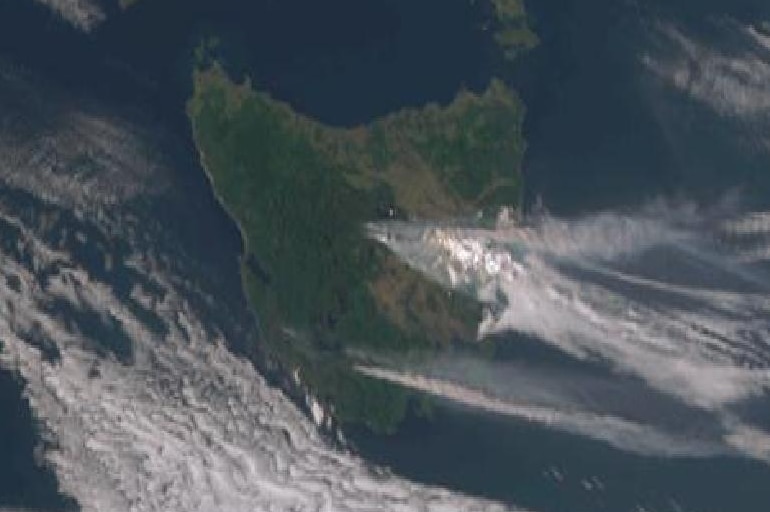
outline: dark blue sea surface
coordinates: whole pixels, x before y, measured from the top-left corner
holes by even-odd
[[[36,462],[34,452],[40,441],[37,437],[38,432],[33,422],[28,404],[22,397],[22,385],[8,372],[0,369],[0,506],[16,507],[53,512],[75,510],[75,502],[58,495],[56,479],[52,472],[39,466]]]
[[[446,403],[428,420],[410,415],[402,430],[386,441],[375,439],[365,432],[352,433],[359,447],[374,462],[391,465],[410,478],[436,483],[520,505],[532,510],[568,512],[633,511],[764,511],[770,495],[766,485],[769,473],[765,464],[736,458],[689,459],[670,459],[629,455],[594,441],[546,430],[539,426],[480,413],[474,414]]]
[[[146,105],[149,100],[154,108],[181,115],[190,89],[193,52],[207,36],[219,39],[222,59],[233,74],[251,76],[254,83],[306,113],[333,124],[354,125],[407,106],[418,106],[430,101],[449,102],[461,88],[480,89],[487,84],[496,58],[489,35],[480,28],[490,18],[482,3],[463,0],[411,2],[407,0],[381,0],[363,3],[352,0],[332,0],[322,3],[305,0],[270,1],[226,0],[162,0],[140,3],[122,15],[114,16],[87,38],[65,24],[54,22],[43,7],[29,2],[0,2],[0,20],[6,21],[0,39],[0,49],[20,63],[48,73],[60,83],[87,89],[91,95]]]
[[[727,190],[741,190],[749,203],[758,208],[770,204],[770,177],[766,153],[759,156],[742,148],[737,124],[719,117],[675,91],[662,87],[645,67],[644,58],[656,44],[660,27],[672,26],[695,33],[716,48],[724,48],[742,54],[744,47],[730,47],[729,35],[720,30],[729,21],[754,26],[770,18],[770,4],[762,0],[658,1],[595,0],[588,2],[572,0],[547,0],[526,2],[542,42],[509,76],[522,92],[529,110],[525,128],[529,144],[525,167],[528,202],[541,199],[552,212],[571,214],[608,208],[627,209],[663,195],[708,203],[719,200]],[[663,54],[675,51],[671,48],[662,47]]]

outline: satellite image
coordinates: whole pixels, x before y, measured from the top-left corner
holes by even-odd
[[[767,512],[770,508],[770,0],[0,0],[0,512]]]

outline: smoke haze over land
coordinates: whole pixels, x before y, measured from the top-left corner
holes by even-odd
[[[488,400],[488,409],[590,436],[636,451],[675,454],[674,446],[691,455],[737,450],[748,456],[770,461],[770,436],[760,427],[742,422],[738,409],[766,402],[770,381],[770,282],[759,261],[770,243],[770,226],[760,214],[725,216],[725,212],[714,214],[689,206],[673,207],[658,203],[636,213],[602,213],[568,221],[544,215],[523,226],[505,222],[495,229],[398,223],[370,225],[370,232],[407,262],[451,289],[472,294],[486,306],[486,315],[478,330],[480,339],[510,331],[530,335],[576,361],[605,367],[607,380],[617,382],[618,390],[628,389],[628,377],[643,381],[645,390],[635,383],[636,392],[655,402],[655,394],[680,403],[682,412],[697,411],[693,425],[677,425],[677,431],[669,432],[653,406],[632,421],[601,405],[612,394],[595,392],[593,411],[568,394],[568,387],[580,382],[569,378],[568,385],[529,397],[520,396],[506,407],[501,401],[510,390]],[[386,371],[378,376],[446,397],[483,406],[484,401],[462,396],[467,392],[452,384]],[[551,412],[527,413],[527,407],[544,407],[543,396],[550,394]],[[652,435],[643,448],[633,444],[645,438],[644,431]],[[501,387],[486,381],[485,389],[493,394]],[[623,429],[639,429],[639,435],[622,434]],[[678,436],[693,442],[690,450],[687,442],[672,440]],[[713,419],[704,429],[703,414]],[[443,370],[441,378],[454,378]],[[691,437],[690,427],[701,434]],[[463,371],[453,377],[463,381]]]

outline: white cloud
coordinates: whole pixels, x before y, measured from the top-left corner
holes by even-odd
[[[5,349],[0,355],[0,364],[22,376],[32,411],[53,445],[44,458],[54,470],[63,493],[74,497],[85,511],[239,512],[286,511],[503,511],[509,507],[437,488],[416,484],[371,468],[359,458],[329,446],[313,425],[281,392],[268,386],[250,363],[228,352],[221,337],[209,335],[169,278],[147,254],[135,253],[130,265],[162,288],[163,294],[151,294],[136,284],[131,294],[137,303],[151,305],[169,330],[166,335],[158,335],[141,322],[107,284],[97,281],[84,269],[76,267],[67,253],[46,244],[31,226],[4,208],[0,223],[19,228],[19,244],[30,259],[16,259],[11,251],[0,257],[0,281],[15,275],[21,285],[0,287],[0,333]],[[113,317],[130,338],[135,355],[133,365],[124,365],[112,357],[99,356],[71,323],[46,305],[55,300],[104,317]],[[45,361],[39,349],[28,343],[25,334],[33,330],[55,345],[61,356],[58,362]],[[120,232],[119,223],[108,228],[113,235]]]
[[[669,84],[710,107],[723,116],[749,119],[766,118],[770,113],[770,49],[767,38],[752,28],[739,26],[733,23],[724,23],[724,29],[744,36],[744,44],[740,49],[721,47],[712,42],[706,43],[672,25],[660,25],[659,36],[664,42],[665,51],[649,54],[644,57],[644,63],[655,73]]]
[[[603,213],[572,221],[546,217],[528,227],[508,226],[495,230],[405,225],[391,222],[370,227],[383,242],[412,265],[447,286],[464,287],[490,306],[489,313],[480,326],[482,336],[511,330],[530,334],[576,359],[600,362],[615,372],[638,376],[654,389],[688,405],[725,419],[733,404],[767,395],[770,388],[770,285],[761,275],[741,264],[745,252],[727,250],[712,243],[718,230],[748,226],[761,215],[748,216],[720,226],[709,226],[708,217],[690,209],[651,208],[636,214]],[[652,249],[666,254],[665,263],[641,263]],[[682,267],[681,282],[673,283],[668,276],[678,263]],[[699,274],[689,280],[685,267]],[[569,429],[568,415],[558,420]],[[727,287],[714,276],[727,276]],[[605,423],[607,433],[619,426]],[[488,265],[489,259],[510,264]],[[453,279],[447,278],[447,268],[452,268]],[[734,448],[740,444],[724,441]]]
[[[41,84],[13,70],[0,69],[0,83],[8,90],[7,97],[12,98],[3,104],[2,118],[9,121],[0,123],[0,181],[9,186],[26,190],[53,203],[77,209],[96,209],[130,199],[140,194],[155,194],[168,184],[169,167],[164,159],[158,157],[156,147],[163,134],[119,117],[92,101],[85,102],[60,92],[47,89]]]
[[[432,378],[416,373],[402,372],[379,367],[359,366],[358,371],[365,375],[395,383],[405,387],[459,403],[471,408],[543,425],[550,428],[580,435],[604,442],[619,449],[644,455],[704,457],[730,452],[716,440],[707,440],[669,434],[652,426],[610,415],[586,412],[573,408],[565,410],[526,403],[516,403],[498,398],[486,392],[468,387],[451,381]]]
[[[34,0],[47,6],[75,27],[87,32],[90,31],[104,21],[105,15],[99,4],[96,0]]]

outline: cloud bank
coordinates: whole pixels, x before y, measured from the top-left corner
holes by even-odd
[[[730,237],[757,236],[767,244],[765,214],[740,215],[723,224],[691,208],[675,209],[658,205],[634,214],[603,213],[569,221],[545,216],[525,226],[508,223],[492,229],[400,223],[371,224],[370,233],[410,264],[446,286],[472,294],[488,308],[479,330],[480,340],[491,334],[513,331],[531,335],[573,359],[600,364],[618,376],[629,375],[643,380],[651,390],[713,417],[714,431],[724,430],[716,440],[722,449],[766,460],[770,439],[762,430],[741,422],[735,412],[737,406],[766,399],[770,388],[770,282],[759,268],[745,265],[746,247],[730,243]],[[617,439],[631,439],[622,430],[642,428],[617,418],[610,421],[598,415],[583,416],[579,406],[568,414],[528,415],[523,408],[527,402],[504,406],[492,400],[489,408],[604,440],[618,447]],[[467,391],[413,375],[386,373],[378,376],[460,401]],[[635,439],[649,439],[657,448],[645,451],[665,453],[674,443],[661,432],[645,431]],[[631,441],[624,448],[641,452]]]

